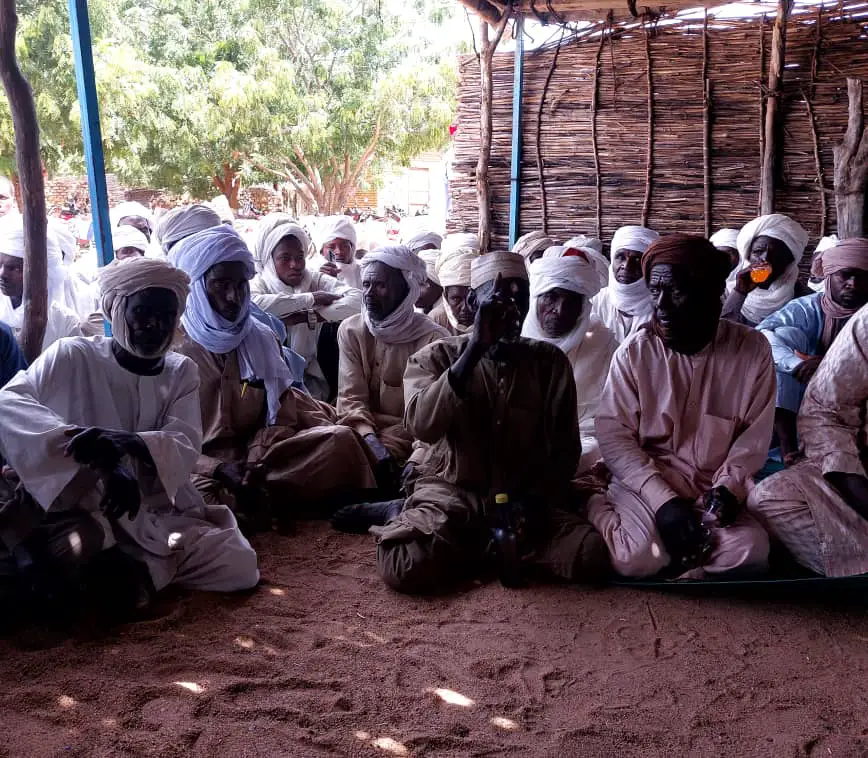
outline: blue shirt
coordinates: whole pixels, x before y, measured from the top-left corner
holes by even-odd
[[[825,317],[820,304],[822,293],[817,293],[792,300],[780,309],[763,320],[756,328],[764,334],[771,344],[775,366],[780,371],[791,374],[803,360],[796,355],[794,347],[789,342],[776,335],[777,330],[785,328],[794,328],[803,333],[807,341],[807,349],[800,351],[809,355],[818,355],[820,342],[825,322]]]
[[[4,386],[13,377],[21,370],[27,370],[27,363],[23,355],[11,329],[4,323],[0,322],[0,387]]]

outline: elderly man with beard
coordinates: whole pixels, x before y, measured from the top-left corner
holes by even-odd
[[[407,403],[405,423],[412,436],[431,446],[409,499],[383,514],[389,522],[370,528],[378,542],[378,569],[384,581],[396,590],[413,594],[449,591],[459,580],[487,571],[490,559],[505,585],[520,585],[531,572],[567,581],[595,580],[609,572],[609,562],[605,544],[580,513],[581,499],[570,486],[580,455],[575,386],[570,366],[564,354],[550,344],[520,338],[520,328],[529,306],[527,272],[521,255],[493,252],[474,261],[472,286],[479,305],[473,332],[429,345],[411,358],[403,381]]]
[[[343,322],[339,331],[340,365],[337,409],[342,422],[354,429],[364,438],[377,460],[381,471],[400,471],[412,453],[413,437],[404,426],[404,372],[411,356],[426,345],[448,336],[443,329],[414,309],[426,273],[424,263],[405,246],[391,246],[369,253],[362,261],[364,312]]]
[[[774,418],[775,380],[770,346],[760,333],[741,325],[720,320],[721,299],[729,263],[705,238],[671,234],[654,243],[642,258],[642,270],[655,308],[649,327],[632,336],[615,354],[596,419],[597,440],[612,477],[606,496],[596,495],[589,506],[590,519],[606,540],[615,570],[628,577],[648,577],[668,568],[668,575],[698,578],[730,572],[761,572],[767,567],[768,536],[742,509],[752,477],[765,463]]]
[[[203,421],[203,449],[194,469],[194,483],[208,503],[227,502],[250,528],[271,528],[270,514],[281,520],[288,515],[282,506],[289,503],[296,513],[358,500],[376,486],[367,447],[352,429],[337,425],[334,408],[292,388],[293,377],[282,356],[277,340],[269,328],[251,318],[249,281],[254,275],[253,259],[242,239],[228,226],[219,226],[190,236],[173,247],[169,261],[191,277],[191,293],[181,322],[186,338],[178,351],[192,359],[199,368],[200,383],[199,396]]]
[[[771,342],[777,373],[777,404],[775,418],[775,429],[784,463],[789,464],[797,460],[799,448],[796,419],[805,389],[836,337],[855,313],[868,302],[868,238],[850,238],[825,251],[817,263],[826,284],[822,292],[795,299],[756,326]]]
[[[593,300],[593,315],[610,329],[620,344],[639,330],[651,317],[652,305],[641,267],[642,257],[652,243],[659,239],[659,233],[641,226],[624,226],[617,230],[612,239],[609,283]]]
[[[547,342],[559,348],[570,361],[576,386],[578,402],[577,406],[582,452],[578,473],[584,473],[600,460],[599,447],[596,440],[595,416],[608,374],[610,361],[619,344],[610,330],[592,315],[590,299],[598,293],[601,285],[599,272],[585,254],[578,250],[555,247],[549,249],[543,257],[530,265],[530,308],[522,330],[522,336]]]
[[[40,587],[51,597],[75,592],[83,579],[82,569],[106,549],[113,548],[88,579],[103,588],[110,582],[121,595],[104,599],[132,608],[146,605],[152,592],[173,583],[200,590],[232,591],[250,588],[258,582],[257,556],[240,532],[231,511],[223,505],[206,505],[189,480],[202,446],[197,369],[193,361],[169,351],[188,293],[188,276],[160,260],[135,258],[100,272],[103,311],[110,315],[113,337],[61,339],[0,391],[0,452],[8,465],[3,478],[5,496],[0,513],[0,546],[29,588]]]

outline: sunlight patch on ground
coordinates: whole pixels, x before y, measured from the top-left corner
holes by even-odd
[[[475,705],[475,701],[455,691],[444,688],[428,688],[425,692],[432,694],[448,704],[468,708]]]
[[[276,587],[269,587],[268,590],[269,593],[276,596],[283,596],[287,593],[283,589]]]
[[[409,750],[405,745],[390,737],[380,737],[373,740],[370,732],[362,730],[354,731],[354,736],[359,740],[367,743],[373,747],[395,756],[409,756]]]
[[[254,648],[255,644],[254,640],[249,637],[245,636],[239,636],[234,639],[234,644],[242,649],[249,650]]]
[[[205,691],[204,687],[194,682],[184,681],[175,681],[174,684],[192,693],[197,694],[201,694]]]
[[[59,706],[64,709],[72,708],[77,705],[77,701],[73,698],[67,695],[60,695],[57,701]]]
[[[518,724],[514,721],[508,718],[495,716],[490,719],[490,723],[496,727],[508,731],[514,731],[519,728]]]

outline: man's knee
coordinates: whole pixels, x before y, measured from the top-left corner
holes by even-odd
[[[451,550],[435,535],[420,535],[416,538],[407,540],[386,540],[379,543],[377,549],[377,562],[379,574],[385,583],[394,590],[407,594],[435,594],[446,591],[452,587],[456,581],[459,556]]]

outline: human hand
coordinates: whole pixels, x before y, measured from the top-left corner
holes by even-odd
[[[479,348],[484,352],[488,351],[502,339],[514,332],[514,321],[521,321],[521,316],[512,294],[504,284],[502,275],[498,274],[491,294],[479,301],[471,343]]]
[[[339,273],[339,269],[337,265],[333,262],[329,261],[322,265],[320,269],[321,273],[337,278]]]
[[[126,454],[152,465],[152,460],[147,447],[138,435],[122,431],[107,430],[96,427],[84,429],[76,427],[65,432],[66,436],[72,438],[65,448],[65,455],[73,458],[77,463],[109,472],[115,469]]]
[[[313,292],[314,304],[317,307],[326,307],[343,298],[343,293],[333,293],[322,291]]]
[[[793,376],[800,382],[804,384],[808,383],[818,368],[822,360],[822,356],[810,356],[802,353],[796,352],[797,357],[801,358],[802,362],[793,371]]]
[[[751,278],[751,268],[747,267],[737,274],[736,279],[735,290],[741,294],[745,295],[749,294],[758,287],[758,283]]]
[[[701,566],[711,549],[711,532],[703,526],[691,500],[677,497],[666,502],[655,514],[656,524],[665,548],[673,562],[686,570]]]
[[[102,479],[104,486],[104,494],[100,504],[100,508],[108,518],[117,520],[126,513],[131,521],[138,515],[141,503],[141,494],[138,482],[132,473],[125,466],[117,465],[113,470],[104,472]]]
[[[702,521],[703,526],[724,528],[732,525],[736,520],[742,509],[742,505],[731,491],[726,486],[719,486],[713,488],[703,495],[701,499],[701,504],[704,510]]]

